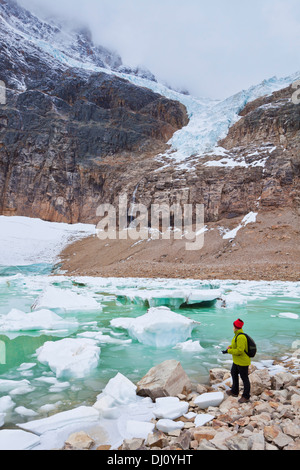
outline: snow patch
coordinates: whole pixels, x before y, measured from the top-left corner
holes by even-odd
[[[42,264],[40,263],[52,264],[59,261],[59,254],[69,243],[87,237],[96,233],[96,229],[94,225],[82,224],[76,224],[72,225],[64,223],[47,222],[40,219],[34,219],[16,216],[14,217],[0,216],[0,265],[5,266],[24,266],[32,264]]]

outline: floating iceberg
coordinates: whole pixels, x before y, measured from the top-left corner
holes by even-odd
[[[22,395],[28,393],[29,393],[35,389],[35,388],[31,386],[29,381],[25,379],[21,380],[0,379],[0,393],[8,393],[13,396]]]
[[[0,427],[2,427],[4,425],[6,417],[6,414],[10,412],[15,406],[15,404],[11,398],[10,396],[2,396],[0,399]],[[1,442],[0,445],[1,447]]]
[[[0,315],[0,332],[8,332],[46,330],[77,329],[78,325],[78,322],[69,320],[65,320],[53,312],[45,309],[28,313],[16,309],[12,309],[7,315]]]
[[[288,312],[282,312],[277,315],[282,318],[297,319],[299,318],[299,315],[294,313]]]
[[[100,354],[100,349],[93,340],[81,338],[74,339],[70,338],[65,338],[55,342],[48,341],[36,351],[38,360],[43,364],[48,365],[53,372],[55,373],[57,378],[66,377],[84,378],[90,371],[98,366]]]
[[[36,300],[31,308],[38,309],[46,308],[51,309],[56,309],[61,311],[84,310],[102,310],[101,305],[91,296],[80,294],[69,290],[63,289],[58,288],[53,286],[49,286]]]
[[[195,341],[189,340],[188,341],[180,343],[179,343],[172,349],[176,349],[181,350],[187,352],[200,352],[204,350],[205,349],[201,346],[199,341]]]
[[[87,332],[89,331],[78,334],[78,337],[87,338],[88,338],[92,339],[98,343],[103,344],[120,344],[118,345],[124,344],[128,344],[132,343],[132,339],[124,340],[116,338],[112,338],[111,336],[103,334],[102,332]]]
[[[192,331],[199,323],[194,321],[179,314],[172,312],[168,307],[158,307],[156,308],[150,308],[145,315],[143,315],[137,318],[118,318],[114,319],[110,322],[113,327],[127,329],[130,336],[142,343],[150,346],[154,346],[160,348],[174,346],[179,343],[187,340],[191,335]]]
[[[178,309],[182,306],[202,305],[205,306],[209,303],[212,303],[222,296],[222,290],[216,289],[172,290],[139,290],[134,289],[132,290],[127,290],[117,293],[117,299],[122,302],[129,302],[150,307],[154,307],[165,306]]]

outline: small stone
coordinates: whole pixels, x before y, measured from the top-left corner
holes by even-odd
[[[206,440],[208,441],[213,439],[215,436],[217,432],[216,430],[212,428],[205,427],[203,428],[196,428],[193,433],[194,440],[196,440],[199,442],[200,442],[205,439]]]
[[[142,447],[145,441],[144,439],[140,438],[134,438],[132,439],[126,439],[123,441],[122,450],[130,450],[132,451],[137,450]]]
[[[155,447],[162,448],[168,445],[168,441],[167,437],[164,433],[160,432],[156,432],[158,433],[153,433],[148,435],[146,443],[146,446],[148,446],[152,448]]]
[[[103,450],[103,451],[107,450],[107,451],[111,449],[111,446],[109,445],[101,445],[97,447],[96,450],[101,450],[99,451]]]
[[[89,435],[82,431],[83,432],[78,432],[71,434],[65,442],[65,446],[64,449],[73,450],[89,450],[95,443],[94,441]]]
[[[293,443],[293,439],[285,434],[281,432],[275,437],[275,438],[273,441],[274,444],[281,449],[282,449],[292,443]]]

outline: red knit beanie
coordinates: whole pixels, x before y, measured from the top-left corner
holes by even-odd
[[[241,329],[242,329],[244,324],[244,322],[240,319],[237,320],[232,324],[236,327],[234,328]]]

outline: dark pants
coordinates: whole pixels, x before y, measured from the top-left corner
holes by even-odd
[[[247,399],[250,399],[250,383],[248,375],[248,366],[241,366],[234,364],[233,363],[231,370],[232,382],[232,386],[231,390],[233,394],[238,395],[239,393],[239,376],[240,376],[243,382],[244,388],[243,394],[242,396]]]

